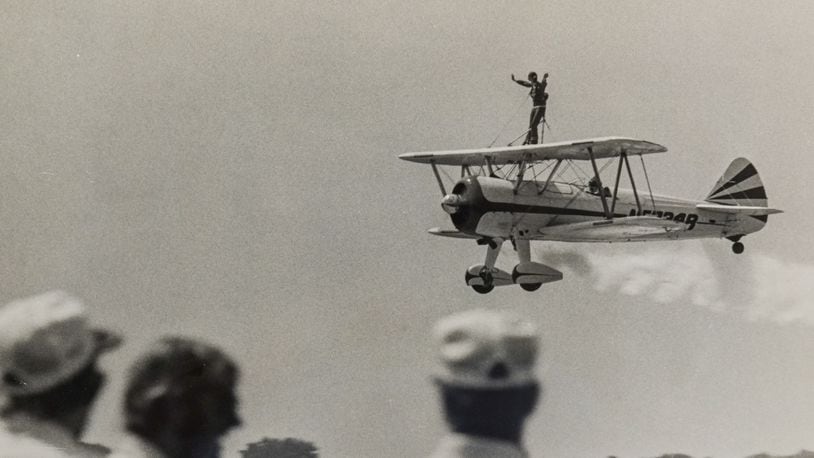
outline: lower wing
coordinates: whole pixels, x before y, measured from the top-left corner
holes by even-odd
[[[575,223],[542,228],[539,232],[545,238],[566,241],[623,241],[640,238],[651,238],[656,235],[685,230],[686,226],[682,223],[651,216],[631,216],[606,220]]]

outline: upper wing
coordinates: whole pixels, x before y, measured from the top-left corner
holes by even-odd
[[[566,241],[618,241],[649,237],[685,229],[684,224],[652,216],[631,216],[607,220],[583,222],[545,227],[540,230],[541,235],[547,239]]]
[[[596,159],[613,157],[619,156],[622,152],[629,154],[645,154],[658,153],[668,151],[665,147],[648,141],[619,137],[604,137],[591,139],[535,145],[524,145],[504,147],[446,151],[407,153],[399,155],[399,159],[421,163],[434,163],[440,165],[485,165],[487,156],[493,164],[501,164],[514,163],[521,161],[539,161],[553,159],[589,160],[588,148],[592,149],[593,154]]]

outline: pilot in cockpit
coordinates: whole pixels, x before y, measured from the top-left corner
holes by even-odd
[[[594,195],[600,196],[603,191],[605,196],[609,196],[611,195],[609,187],[604,187],[604,191],[600,186],[600,182],[596,177],[592,177],[588,183],[588,192]]]
[[[598,195],[600,191],[600,187],[599,182],[596,177],[593,177],[589,180],[588,185],[588,192],[592,194]]]

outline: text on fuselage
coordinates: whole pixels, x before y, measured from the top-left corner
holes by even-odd
[[[644,210],[640,212],[635,209],[631,209],[629,216],[642,216],[651,215],[668,220],[671,220],[675,222],[684,223],[688,225],[687,230],[691,230],[695,227],[698,220],[698,215],[693,213],[681,213],[675,214],[672,212],[666,211],[660,211]]]

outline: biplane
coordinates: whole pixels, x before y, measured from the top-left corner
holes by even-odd
[[[742,237],[759,230],[767,223],[768,215],[782,212],[768,207],[766,192],[756,169],[747,159],[737,158],[732,162],[704,200],[698,201],[653,194],[642,156],[668,151],[657,143],[629,138],[607,137],[565,142],[450,151],[407,153],[399,155],[400,159],[430,165],[442,193],[441,207],[450,216],[455,229],[429,229],[433,235],[474,240],[487,247],[485,262],[468,267],[465,274],[466,283],[479,293],[489,293],[495,286],[518,285],[526,291],[535,291],[543,284],[563,279],[563,274],[554,268],[531,260],[530,244],[533,240],[571,242],[621,242],[715,238],[725,238],[732,242],[732,251],[737,254],[744,252]],[[495,263],[505,241],[510,241],[518,254],[519,262],[510,273],[496,267]],[[631,158],[640,157],[649,192],[639,192],[631,168]],[[612,188],[603,185],[599,165],[604,160],[603,169],[615,163],[615,178]],[[448,193],[440,172],[445,173],[454,184]],[[447,171],[449,167],[460,168],[460,177],[456,181]],[[577,179],[564,181],[565,169],[570,169]],[[580,172],[579,164],[590,164],[591,172]],[[622,178],[629,181],[630,188],[620,188]]]

